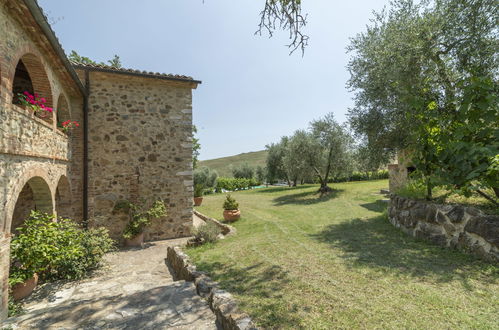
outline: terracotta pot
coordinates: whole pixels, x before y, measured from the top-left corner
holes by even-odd
[[[129,239],[125,239],[125,246],[128,247],[142,247],[144,239],[144,234],[143,232]]]
[[[225,221],[227,221],[231,222],[240,219],[240,210],[224,210],[223,214]]]
[[[33,277],[27,280],[23,283],[19,283],[13,286],[12,289],[12,294],[14,301],[18,301],[29,296],[32,293],[36,286],[38,282],[38,275],[35,273]]]
[[[200,206],[202,204],[203,198],[204,197],[194,197],[194,206]]]

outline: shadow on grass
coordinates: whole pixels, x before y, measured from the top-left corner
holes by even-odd
[[[370,203],[360,204],[360,206],[365,208],[370,211],[377,212],[381,213],[382,212],[386,209],[388,204],[381,201],[382,200],[378,200]]]
[[[278,324],[280,328],[291,328],[297,325],[299,319],[295,316],[298,306],[291,306],[282,299],[286,284],[290,282],[287,272],[277,265],[268,266],[262,262],[257,263],[247,267],[240,267],[234,264],[203,261],[205,262],[196,262],[197,269],[206,272],[226,290],[231,293],[241,295],[245,297],[244,301],[238,301],[240,309],[247,312],[258,321],[258,324],[264,328],[274,326]]]
[[[445,249],[427,242],[414,239],[391,225],[384,214],[370,219],[356,219],[338,224],[331,225],[321,232],[311,236],[321,242],[328,243],[332,248],[340,250],[344,253],[340,256],[354,267],[364,267],[377,268],[384,271],[396,274],[422,278],[431,278],[439,282],[445,282],[459,280],[466,289],[473,290],[470,279],[479,279],[486,282],[495,283],[499,280],[499,268],[456,250]],[[373,208],[372,204],[366,204]]]
[[[279,206],[291,204],[300,205],[311,205],[328,201],[339,196],[339,195],[345,191],[341,189],[333,189],[330,193],[322,194],[316,191],[312,191],[293,194],[289,194],[282,196],[273,199],[274,206]]]
[[[287,191],[291,191],[304,189],[309,188],[315,186],[311,184],[306,184],[304,185],[299,185],[295,187],[283,186],[271,186],[267,188],[263,188],[252,190],[253,192],[258,193],[267,193],[267,194],[271,193],[275,193]]]

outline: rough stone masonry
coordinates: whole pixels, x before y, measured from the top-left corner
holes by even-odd
[[[201,82],[186,76],[156,73],[69,62],[63,50],[36,0],[0,0],[0,320],[6,317],[7,312],[10,241],[16,227],[20,226],[31,208],[71,218],[91,226],[103,226],[109,229],[112,237],[119,240],[128,219],[126,215],[114,212],[114,204],[122,198],[137,203],[144,200],[150,203],[161,197],[168,205],[168,216],[156,220],[146,233],[146,241],[187,236],[192,216],[192,91]],[[36,116],[32,110],[21,105],[17,94],[24,91],[39,94],[54,111],[43,118]],[[67,133],[59,126],[66,120],[78,121],[79,126]]]
[[[409,199],[392,194],[389,209],[389,219],[392,224],[414,237],[428,240],[443,247],[455,248],[472,253],[484,259],[495,262],[499,262],[499,216],[485,214],[479,210],[472,207],[467,207],[459,205],[443,205]]]

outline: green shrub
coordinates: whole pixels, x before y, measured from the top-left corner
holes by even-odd
[[[219,177],[217,183],[216,188],[216,192],[223,192],[223,190],[228,191],[234,191],[248,189],[254,186],[257,186],[261,184],[261,182],[254,178],[250,179],[242,178],[233,178]]]
[[[124,231],[123,236],[126,239],[130,239],[142,233],[146,226],[150,225],[151,221],[156,218],[162,217],[167,215],[166,206],[162,200],[158,200],[153,203],[152,207],[145,211],[143,205],[140,206],[125,200],[119,202],[115,205],[114,210],[117,211],[122,210],[128,213],[130,217],[130,219]]]
[[[388,170],[378,170],[380,171],[368,172],[352,172],[351,174],[337,177],[335,177],[329,180],[330,183],[348,182],[353,181],[361,181],[374,180],[387,179],[389,178],[389,174]]]
[[[17,228],[18,235],[14,236],[11,242],[11,265],[9,279],[10,286],[23,282],[32,277],[35,273],[39,273],[47,270],[53,262],[57,252],[57,242],[60,236],[58,223],[53,221],[54,216],[34,211],[33,210],[25,221],[22,227]]]
[[[44,279],[80,279],[89,271],[98,266],[104,254],[112,249],[114,243],[109,237],[106,229],[93,229],[86,231],[72,220],[60,218],[54,222],[54,216],[36,211],[32,211],[30,215],[25,221],[22,227],[17,229],[19,234],[14,237],[11,242],[11,269],[9,277],[9,286],[21,283],[32,277],[34,273],[38,273]]]
[[[207,167],[202,167],[200,168],[195,170],[193,175],[194,185],[201,185],[204,189],[214,188],[216,185],[218,174],[217,172]]]
[[[204,194],[204,186],[201,184],[195,184],[194,187],[194,197],[202,197]]]
[[[426,190],[426,185],[424,181],[420,179],[411,179],[403,186],[397,189],[394,193],[400,196],[415,199],[423,199],[425,198]]]
[[[62,279],[78,279],[84,277],[86,273],[99,267],[105,253],[115,250],[115,242],[109,236],[108,229],[101,227],[99,228],[93,228],[86,230],[79,230],[79,237],[75,237],[78,241],[78,251],[82,251],[77,256],[76,253],[71,253],[63,252],[54,264],[53,269],[49,274],[51,277]]]
[[[232,168],[232,173],[234,177],[234,178],[243,179],[251,179],[253,178],[255,173],[255,169],[247,163],[244,163],[239,166],[235,167]]]
[[[214,242],[216,241],[219,234],[221,233],[221,229],[215,224],[211,222],[209,222],[209,223],[201,225],[198,227],[194,227],[191,231],[192,235],[198,240],[201,240],[205,242]]]
[[[8,303],[8,317],[13,317],[18,316],[24,313],[24,308],[22,303],[14,301],[14,299],[11,294],[9,294]],[[5,330],[10,329],[8,328],[3,328],[3,327],[0,329]]]
[[[226,200],[224,201],[223,208],[225,210],[237,210],[239,206],[238,202],[229,194],[226,196]]]

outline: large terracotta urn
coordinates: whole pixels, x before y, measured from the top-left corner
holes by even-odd
[[[125,246],[128,247],[141,247],[143,246],[144,236],[144,232],[141,233],[129,239],[125,239]]]
[[[200,206],[202,204],[203,198],[204,197],[194,197],[194,206]]]
[[[35,273],[31,278],[22,283],[15,284],[12,288],[12,296],[15,301],[18,301],[27,297],[32,293],[36,286],[38,282],[38,275]]]
[[[224,210],[223,214],[224,218],[224,220],[228,222],[232,222],[237,220],[240,219],[240,214],[241,216],[240,210]]]

